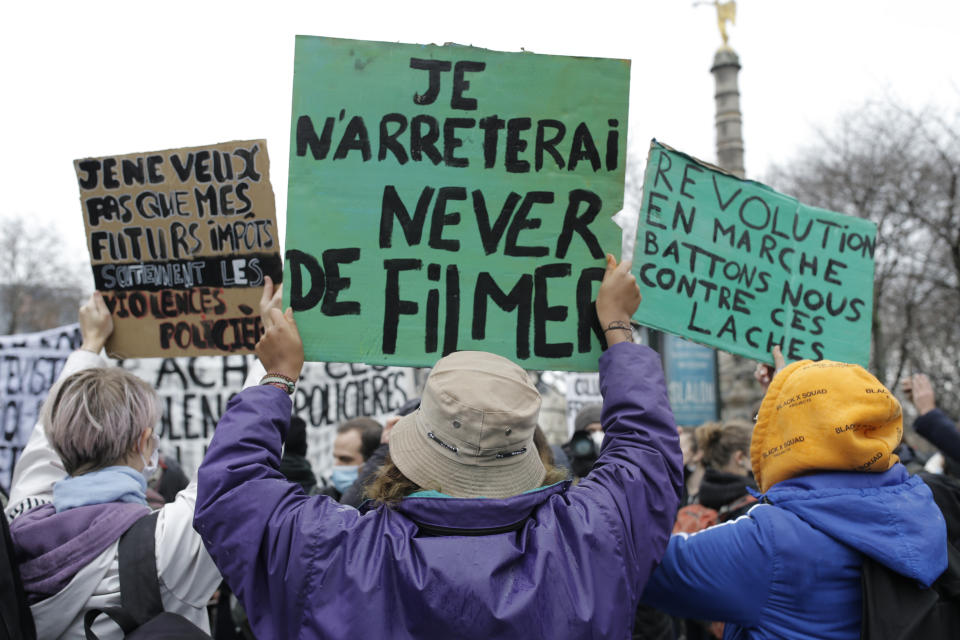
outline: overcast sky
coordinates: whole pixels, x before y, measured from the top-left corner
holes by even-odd
[[[501,50],[632,59],[629,153],[642,159],[652,137],[706,160],[715,160],[713,82],[708,70],[720,41],[715,8],[681,0],[542,2],[485,0],[477,3],[406,0],[349,2],[232,1],[90,2],[23,2],[6,4],[0,29],[3,142],[1,157],[3,200],[0,216],[25,215],[40,223],[53,222],[68,239],[68,250],[85,260],[85,240],[72,159],[198,145],[237,139],[267,138],[280,225],[284,225],[294,40],[296,34],[417,43],[453,42]],[[761,178],[771,163],[788,161],[821,128],[828,129],[839,114],[873,98],[892,97],[912,106],[935,105],[955,111],[960,100],[960,3],[955,0],[739,0],[730,42],[742,60],[740,80],[748,177]]]

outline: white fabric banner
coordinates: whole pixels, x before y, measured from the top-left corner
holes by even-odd
[[[13,471],[14,462],[25,445],[36,422],[47,393],[59,374],[69,354],[81,344],[81,337],[78,323],[36,333],[0,336],[0,425],[2,429],[0,441],[0,485],[8,493]]]
[[[576,416],[583,406],[596,403],[602,404],[602,397],[600,392],[599,373],[566,373],[566,389],[568,438],[573,435]]]
[[[249,355],[213,356],[124,360],[115,363],[145,380],[156,389],[160,398],[161,416],[158,432],[164,454],[176,458],[190,477],[195,474],[214,432],[215,426],[232,396],[239,392],[255,358]],[[356,417],[368,416],[382,422],[415,394],[414,370],[407,368],[335,363],[306,363],[294,397],[294,413],[306,421],[308,436],[308,457],[318,478],[327,475],[332,465],[332,448],[337,424]],[[70,325],[46,332],[0,337],[0,413],[3,437],[0,443],[0,485],[8,492],[15,459],[26,443],[44,399],[70,353],[80,345],[79,325]]]

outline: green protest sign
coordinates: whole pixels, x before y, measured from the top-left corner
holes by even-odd
[[[602,278],[605,252],[619,252],[620,230],[610,219],[622,206],[630,61],[498,52],[462,46],[425,46],[298,36],[296,45],[283,297],[294,308],[308,360],[425,366],[451,351],[475,349],[497,352],[528,368],[595,370],[603,336],[595,328],[591,303]]]
[[[869,364],[876,225],[869,221],[805,205],[760,183],[742,180],[654,141],[648,157],[633,268],[644,298],[634,318],[637,322],[734,353],[769,362],[771,346],[780,344],[787,359],[826,359]]]

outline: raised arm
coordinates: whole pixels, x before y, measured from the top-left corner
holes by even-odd
[[[261,319],[265,330],[272,324],[271,309],[282,310],[282,288],[274,284],[270,276],[264,276],[264,287],[259,304]],[[260,359],[253,360],[243,385],[243,390],[258,385],[267,372]]]
[[[15,466],[11,487],[10,499],[6,513],[11,520],[32,508],[52,501],[53,484],[65,477],[66,473],[58,455],[51,446],[46,436],[41,419],[35,426],[26,445]],[[106,366],[106,360],[99,354],[113,330],[113,319],[100,293],[95,291],[91,297],[78,311],[82,340],[81,347],[69,356],[55,383],[48,392],[48,402],[52,402],[62,380],[77,372],[85,369]]]
[[[605,436],[599,457],[592,471],[570,492],[571,500],[579,502],[588,513],[600,508],[603,516],[618,530],[616,536],[622,543],[628,575],[635,587],[640,588],[664,552],[677,509],[682,481],[682,460],[677,429],[669,405],[659,356],[648,347],[633,344],[629,321],[641,298],[628,261],[618,266],[613,258],[608,256],[607,270],[597,298],[597,311],[609,347],[600,360],[600,385],[604,399],[602,417]]]
[[[960,462],[960,432],[949,416],[936,406],[936,399],[932,384],[927,376],[923,374],[916,374],[903,381],[902,385],[904,390],[917,409],[918,416],[914,423],[914,427],[917,432],[937,447],[945,456],[949,457],[955,461]]]
[[[346,527],[360,515],[355,509],[343,508],[327,496],[306,496],[297,484],[289,482],[279,471],[281,449],[289,424],[292,401],[281,385],[264,384],[245,389],[232,399],[219,423],[198,473],[199,485],[194,525],[215,562],[246,608],[252,626],[257,635],[283,637],[297,628],[299,611],[305,606],[304,596],[310,563],[301,560],[312,531],[318,521],[333,530],[340,526]],[[274,308],[269,310],[270,317],[265,334],[257,346],[257,354],[268,372],[297,380],[304,360],[302,343],[290,310],[285,314]],[[315,524],[301,530],[302,519]],[[277,627],[266,626],[265,618],[271,619]]]

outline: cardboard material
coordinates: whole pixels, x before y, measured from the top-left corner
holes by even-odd
[[[461,46],[422,46],[299,36],[296,43],[284,287],[285,301],[293,305],[308,359],[428,366],[452,350],[476,349],[496,352],[532,369],[596,370],[601,341],[591,330],[593,300],[602,276],[605,252],[620,252],[620,229],[609,219],[622,208],[629,83],[629,61],[499,52]]]
[[[264,274],[279,280],[282,273],[273,193],[269,180],[269,162],[265,140],[226,142],[207,146],[75,160],[75,165],[96,288],[102,291],[114,317],[115,329],[106,351],[115,357],[250,354],[262,331],[258,306]]]
[[[828,359],[867,365],[869,361],[876,225],[867,220],[807,206],[762,184],[741,179],[654,141],[648,157],[633,268],[644,298],[634,318],[637,322],[730,352],[771,363],[770,349],[779,343],[787,360]]]

